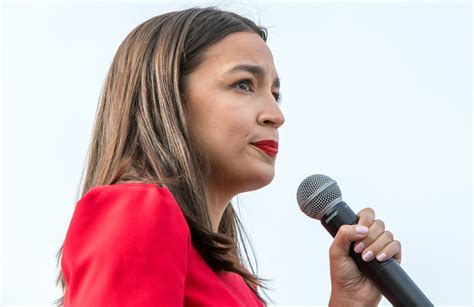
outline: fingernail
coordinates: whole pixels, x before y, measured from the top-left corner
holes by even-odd
[[[382,261],[386,259],[385,258],[388,256],[384,253],[383,253],[381,254],[380,254],[376,257],[378,261]]]
[[[362,257],[362,258],[364,261],[368,261],[372,258],[373,254],[373,252],[369,250],[369,251],[366,252]]]
[[[354,247],[354,251],[357,253],[360,253],[364,248],[364,244],[365,243],[361,242],[359,243]]]
[[[368,228],[366,226],[358,225],[356,228],[356,232],[360,234],[366,234],[368,232]]]

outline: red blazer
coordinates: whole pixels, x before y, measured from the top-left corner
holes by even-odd
[[[205,262],[192,244],[189,227],[179,206],[169,190],[152,184],[136,183],[119,184],[94,187],[78,201],[64,241],[61,262],[62,269],[66,283],[64,306],[126,306],[130,307],[161,306],[264,306],[246,284],[240,275],[233,273],[214,272]]]

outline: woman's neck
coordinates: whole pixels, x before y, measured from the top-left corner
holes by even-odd
[[[230,202],[233,197],[232,193],[227,193],[222,189],[217,189],[209,189],[208,194],[208,206],[209,214],[213,231],[217,233],[223,214]]]

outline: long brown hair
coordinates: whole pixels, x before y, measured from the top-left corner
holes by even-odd
[[[231,203],[227,207],[220,222],[217,233],[213,232],[207,207],[207,195],[204,185],[211,175],[209,162],[190,137],[185,118],[186,103],[183,94],[186,88],[185,77],[203,62],[205,49],[232,32],[244,31],[257,33],[263,40],[267,41],[267,29],[242,16],[213,7],[206,7],[170,12],[149,19],[136,27],[119,46],[108,73],[100,97],[87,158],[86,172],[81,192],[76,198],[76,202],[95,186],[115,184],[120,181],[137,181],[147,183],[165,184],[178,202],[190,228],[193,245],[213,271],[225,271],[239,273],[250,288],[266,305],[267,303],[252,285],[269,290],[263,283],[264,279],[257,276],[249,258],[243,235],[250,241]],[[63,296],[54,302],[63,307],[66,284],[60,268],[56,283],[61,285]],[[247,270],[243,260],[243,249],[252,273]],[[57,265],[59,266],[63,245],[57,253]]]

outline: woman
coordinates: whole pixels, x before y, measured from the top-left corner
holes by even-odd
[[[77,204],[63,245],[60,250],[62,270],[58,278],[65,292],[58,305],[73,306],[260,306],[266,303],[258,292],[258,287],[265,288],[261,279],[244,267],[239,239],[243,229],[231,204],[231,199],[239,193],[260,188],[270,183],[274,176],[274,167],[278,146],[278,129],[285,121],[279,107],[279,79],[270,50],[266,44],[267,30],[241,16],[210,7],[171,12],[152,18],[135,28],[119,47],[109,71],[98,107],[81,198]],[[366,260],[389,258],[401,259],[401,246],[375,217],[372,209],[367,208],[359,212],[359,225],[341,227],[330,248],[330,264],[332,291],[329,304],[336,306],[377,305],[382,295],[358,270],[348,253],[351,242],[357,241],[356,250],[366,256]]]

